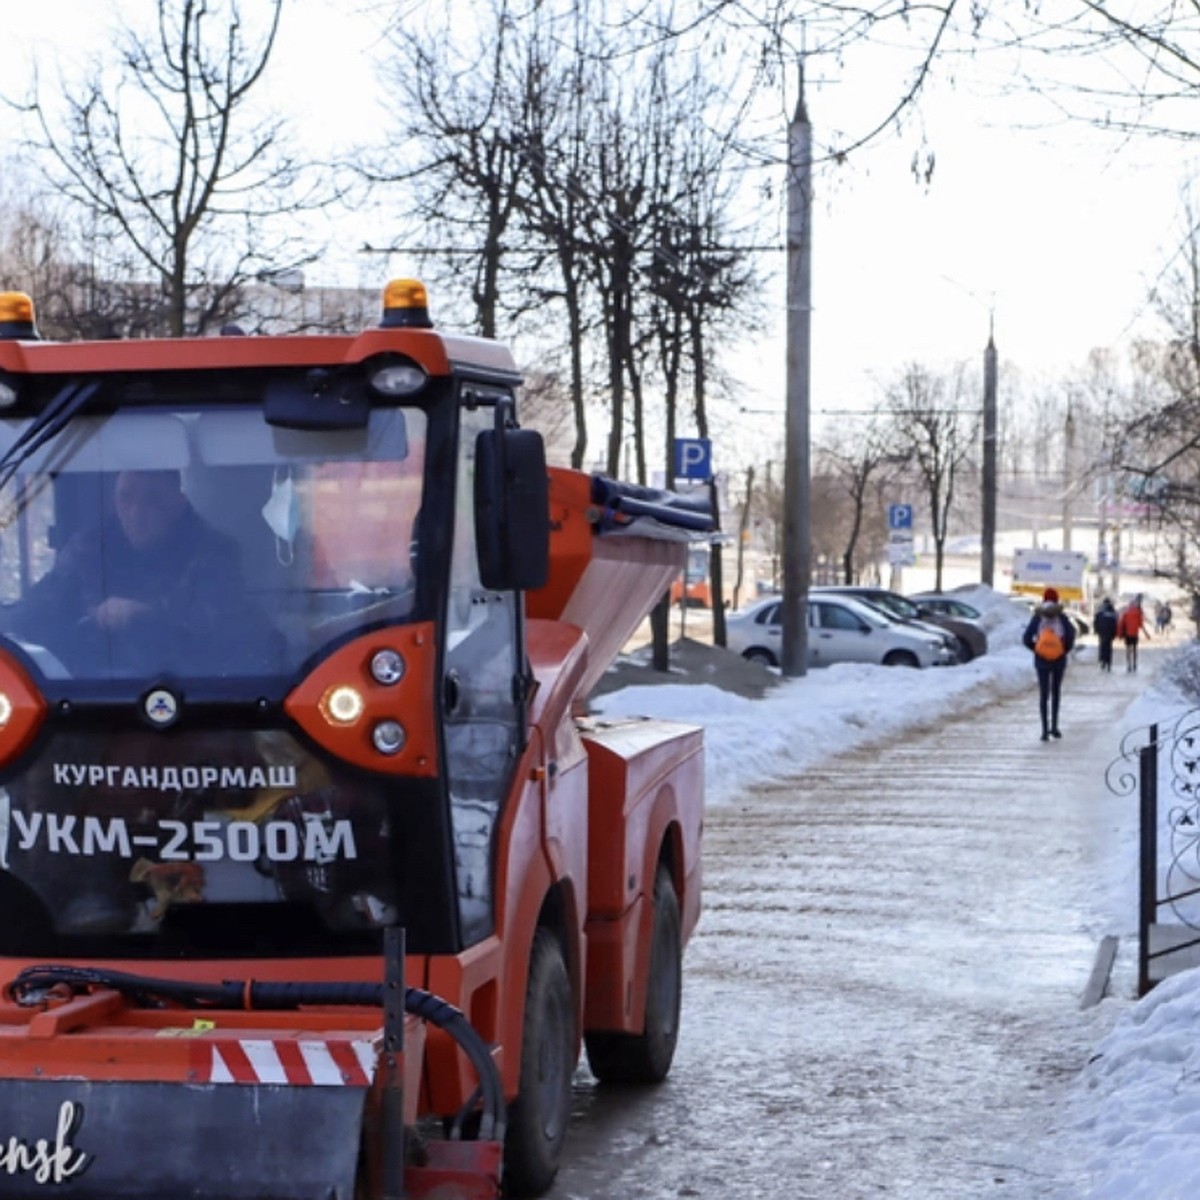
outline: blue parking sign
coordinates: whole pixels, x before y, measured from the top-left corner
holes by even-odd
[[[888,529],[893,530],[911,530],[913,523],[913,513],[911,504],[893,504],[888,506]]]
[[[712,457],[711,440],[706,438],[676,438],[674,442],[674,464],[675,478],[706,481],[712,479]]]

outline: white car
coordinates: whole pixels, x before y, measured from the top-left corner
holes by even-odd
[[[861,662],[892,666],[924,667],[953,664],[954,658],[942,638],[891,621],[874,608],[849,597],[810,594],[807,601],[808,621],[808,667],[818,667],[840,662]],[[768,597],[726,619],[727,647],[747,659],[777,666],[782,658],[781,597]]]

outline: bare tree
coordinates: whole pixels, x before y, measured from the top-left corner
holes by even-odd
[[[327,189],[302,190],[304,172],[288,151],[281,121],[255,114],[251,102],[270,61],[284,0],[266,0],[261,23],[247,21],[238,0],[159,0],[155,29],[143,32],[122,24],[117,34],[114,60],[97,62],[85,80],[61,82],[61,110],[39,83],[24,108],[34,121],[33,143],[50,184],[86,215],[96,279],[142,278],[158,304],[158,331],[174,336],[201,331],[224,319],[235,304],[239,288],[259,271],[298,266],[313,256],[297,252],[294,226],[271,236],[271,219],[295,214],[332,200]]]
[[[492,335],[502,319],[510,339],[524,332],[535,345],[540,371],[568,379],[576,433],[571,462],[581,467],[587,452],[589,416],[606,418],[605,467],[647,481],[651,471],[650,435],[663,431],[666,460],[688,383],[698,432],[705,434],[712,363],[723,340],[736,336],[753,277],[744,254],[728,246],[735,138],[714,133],[723,93],[705,81],[705,71],[667,45],[633,54],[628,61],[608,57],[609,39],[628,48],[627,29],[596,18],[595,5],[539,5],[518,12],[505,0],[494,0],[491,20],[457,42],[448,28],[397,27],[394,36],[402,68],[391,77],[407,115],[391,138],[386,162],[370,172],[377,183],[404,184],[404,206],[435,239],[425,260],[448,281],[470,279],[474,325]],[[665,423],[658,420],[657,397],[665,397]]]
[[[817,450],[816,459],[832,490],[841,497],[845,505],[844,541],[839,554],[844,584],[856,583],[859,566],[859,542],[867,519],[867,504],[880,485],[895,477],[902,461],[895,448],[887,416],[878,411],[869,415],[865,424],[840,429]]]
[[[899,381],[887,390],[887,406],[894,432],[895,452],[910,462],[919,483],[923,486],[929,510],[935,553],[935,590],[942,590],[944,554],[957,487],[977,445],[980,415],[976,400],[967,398],[966,373],[961,367],[948,376],[938,376],[925,367],[915,364],[908,367]]]
[[[1134,349],[1128,381],[1121,382],[1111,361],[1091,363],[1097,406],[1102,414],[1103,438],[1093,457],[1095,473],[1104,478],[1104,508],[1112,507],[1117,520],[1132,518],[1152,525],[1157,532],[1156,570],[1194,595],[1200,595],[1200,435],[1200,226],[1194,194],[1184,193],[1180,247],[1157,280],[1151,299],[1163,325],[1163,338],[1143,341]]]
[[[1055,120],[1068,116],[1125,137],[1132,135],[1164,136],[1185,141],[1194,141],[1198,135],[1193,113],[1200,86],[1200,44],[1197,40],[1197,6],[1166,0],[1149,0],[1135,5],[1121,0],[1078,0],[1061,6],[1026,5],[1005,30],[1003,42],[1019,41],[1026,51],[1041,52],[1034,69],[1027,69],[1020,83],[1046,94],[1053,102]]]

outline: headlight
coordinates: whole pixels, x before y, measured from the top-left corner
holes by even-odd
[[[373,371],[369,377],[370,386],[379,394],[391,397],[410,395],[418,391],[425,385],[427,377],[425,371],[413,362],[390,362]]]
[[[405,671],[405,666],[403,658],[398,652],[392,649],[382,649],[374,654],[371,660],[370,669],[373,678],[382,685],[389,686],[396,684],[402,679]]]
[[[350,725],[355,723],[363,713],[366,704],[362,695],[355,687],[347,685],[338,685],[327,690],[321,699],[319,707],[328,722],[337,725]]]
[[[372,731],[372,740],[375,747],[381,754],[392,755],[399,753],[403,748],[407,739],[403,726],[395,720],[385,720],[376,724]]]

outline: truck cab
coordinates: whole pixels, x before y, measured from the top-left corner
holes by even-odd
[[[171,1194],[181,1159],[145,1136],[140,1152],[106,1158],[105,1143],[169,1108],[180,1131],[203,1119],[236,1148],[239,1122],[276,1096],[281,1128],[336,1101],[346,1134],[307,1153],[244,1156],[244,1166],[187,1183],[195,1196],[364,1197],[498,1186],[501,1168],[486,1157],[431,1169],[395,1151],[422,1119],[477,1130],[478,1086],[470,1064],[445,1029],[411,1029],[402,1069],[389,1053],[382,998],[353,1020],[323,992],[250,1022],[217,1005],[209,1025],[147,1041],[144,1030],[183,1031],[177,990],[241,976],[299,987],[384,981],[390,934],[402,929],[404,985],[445,998],[488,1046],[506,1107],[485,1129],[515,1195],[545,1190],[561,1157],[574,1063],[585,1035],[600,1073],[616,1078],[666,1074],[678,1015],[678,957],[697,916],[701,773],[698,730],[591,728],[579,718],[587,687],[612,654],[613,602],[587,598],[602,563],[587,479],[547,471],[538,436],[517,426],[517,368],[502,346],[434,330],[421,285],[399,280],[388,288],[380,327],[357,335],[56,344],[37,341],[32,308],[21,296],[0,297],[0,898],[7,918],[0,926],[0,1137],[31,1147],[64,1127],[89,1166],[58,1180],[70,1200]],[[358,1056],[339,1087],[317,1087],[314,1069],[236,1072],[252,1043],[294,1048],[306,1040]],[[616,626],[639,620],[678,568],[682,551],[665,545],[632,557],[639,585],[616,606]],[[33,1037],[40,1016],[107,996],[103,1020],[60,1023],[52,1068]],[[208,1049],[186,1067],[164,1048],[174,1035]],[[12,1174],[15,1196],[42,1194],[36,1168]],[[72,968],[53,985],[26,985],[47,962]],[[389,1088],[403,1091],[402,1118],[387,1119]],[[121,984],[131,972],[165,982],[160,989]]]

